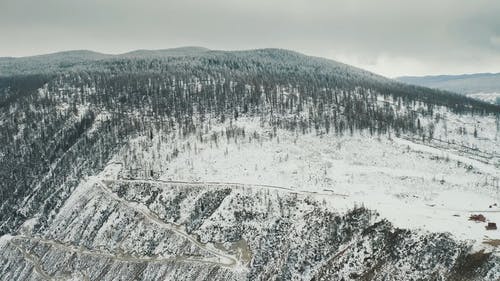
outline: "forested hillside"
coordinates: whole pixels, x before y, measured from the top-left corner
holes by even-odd
[[[179,154],[205,142],[218,147],[224,137],[228,142],[259,141],[266,138],[279,138],[280,131],[324,138],[337,138],[362,134],[368,137],[404,137],[426,142],[437,139],[436,124],[446,122],[445,112],[451,115],[495,120],[496,130],[500,130],[500,107],[448,92],[407,85],[346,65],[285,50],[271,49],[229,52],[208,50],[201,47],[160,51],[138,51],[121,55],[106,55],[84,51],[70,52],[26,58],[0,59],[0,191],[0,235],[19,232],[28,219],[36,217],[32,233],[49,233],[60,216],[60,211],[84,179],[101,173],[117,153],[131,150],[131,140],[143,137],[144,147],[158,146],[157,153],[150,156],[154,165],[138,167],[142,157],[139,152],[128,153],[121,165],[122,173],[130,178],[154,179],[167,171],[158,168],[160,157],[175,159]],[[340,242],[359,241],[351,235],[369,237],[380,231],[395,256],[383,257],[391,264],[400,258],[399,249],[409,243],[403,234],[390,234],[392,227],[386,222],[374,225],[367,210],[356,210],[341,218],[315,206],[327,214],[314,216],[323,226],[333,222],[342,231],[350,234]],[[220,204],[210,205],[229,194],[222,190],[210,198],[196,198],[201,204],[186,223],[187,234],[200,228],[207,217],[196,217],[195,213],[215,213]],[[256,257],[250,276],[266,279],[266,268],[261,268],[270,258],[262,255],[268,248],[254,248]],[[447,238],[440,238],[446,245],[445,259],[467,258],[466,246],[455,247]],[[308,261],[298,257],[302,267],[291,269],[282,264],[283,279],[289,279],[309,269]],[[257,120],[264,132],[236,125],[239,120]],[[481,138],[483,133],[477,125],[463,129],[463,134]],[[237,219],[261,222],[257,214],[248,214],[243,207]],[[189,139],[186,145],[163,152],[161,145]],[[320,261],[338,267],[337,260],[324,260],[327,254],[306,253]],[[311,275],[318,280],[334,274],[323,268]],[[488,273],[490,259],[489,255],[477,266]],[[364,220],[362,226],[345,227],[344,222]],[[290,225],[275,225],[278,231],[289,231]],[[273,239],[250,236],[246,239],[256,244],[257,239]],[[273,241],[281,247],[291,247],[298,252],[297,245],[281,245],[279,241]],[[320,205],[303,198],[300,204]],[[170,203],[184,200],[181,192]],[[296,212],[289,207],[297,203],[289,203],[281,209]],[[128,191],[116,189],[114,193],[125,196]],[[440,261],[429,261],[430,265],[447,263]],[[239,232],[231,241],[243,238]],[[372,246],[358,244],[359,249]],[[321,251],[321,246],[315,245],[315,251]],[[309,229],[304,228],[304,235],[309,235]],[[220,131],[213,130],[218,126],[225,128]],[[222,236],[230,236],[225,229]],[[159,200],[155,194],[150,200]],[[288,224],[287,215],[281,214]]]

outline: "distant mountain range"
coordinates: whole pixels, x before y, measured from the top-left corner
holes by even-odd
[[[396,80],[406,83],[445,90],[451,91],[463,94],[490,93],[500,93],[500,73],[479,73],[477,74],[451,75],[425,76],[405,76],[396,78]]]
[[[186,55],[207,52],[211,50],[203,47],[196,47],[189,46],[185,47],[155,50],[149,50],[141,49],[128,52],[121,54],[107,54],[89,50],[72,50],[53,53],[40,55],[21,57],[0,57],[0,62],[16,60],[24,60],[28,61],[39,60],[79,60],[96,60],[110,58],[121,58],[140,57],[161,56],[165,56]]]
[[[41,55],[22,57],[0,57],[0,76],[4,76],[45,72],[50,72],[54,70],[69,69],[93,62],[105,60],[110,61],[110,60],[137,59],[166,58],[170,57],[189,56],[199,55],[210,50],[202,47],[180,47],[176,48],[157,50],[136,50],[121,54],[106,54],[88,50],[73,50]]]

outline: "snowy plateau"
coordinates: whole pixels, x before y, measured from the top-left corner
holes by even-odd
[[[115,57],[78,52],[74,54],[0,61],[0,80],[1,176],[0,280],[500,280],[500,231],[492,226],[500,223],[500,107],[426,88],[412,88],[342,64],[280,50],[266,50],[230,53],[188,48],[155,53],[136,53]]]

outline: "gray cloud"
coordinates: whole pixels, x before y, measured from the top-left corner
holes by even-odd
[[[0,56],[21,56],[72,49],[89,49],[110,53],[118,53],[140,48],[153,49],[195,45],[216,49],[246,49],[268,47],[278,47],[297,50],[308,54],[332,58],[390,76],[413,74],[457,73],[470,72],[500,72],[500,0],[422,0],[418,1],[400,0],[192,0],[0,0]]]

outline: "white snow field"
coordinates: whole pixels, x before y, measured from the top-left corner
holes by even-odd
[[[492,103],[496,103],[497,101],[500,97],[500,93],[496,92],[486,93],[482,92],[478,92],[480,93],[467,94],[468,97],[478,99],[487,102]]]
[[[264,189],[279,189],[294,193],[307,193],[324,200],[332,210],[345,211],[357,206],[365,206],[378,212],[397,227],[421,230],[425,232],[449,232],[460,240],[469,240],[477,250],[500,253],[493,245],[500,240],[500,230],[485,230],[488,222],[500,223],[499,193],[500,161],[500,142],[498,138],[497,122],[494,117],[480,117],[458,116],[440,109],[443,111],[441,120],[422,120],[425,127],[431,122],[436,126],[433,141],[392,135],[372,136],[366,133],[345,136],[311,133],[302,134],[283,130],[272,131],[255,119],[240,118],[235,123],[213,126],[207,124],[204,134],[182,139],[156,130],[152,139],[148,136],[138,137],[115,156],[108,169],[100,176],[127,179],[140,179],[155,182],[181,181],[188,183],[201,183],[216,184],[232,183]],[[227,132],[244,129],[245,135],[238,138],[226,138]],[[487,222],[476,222],[469,220],[472,214],[483,214]]]

